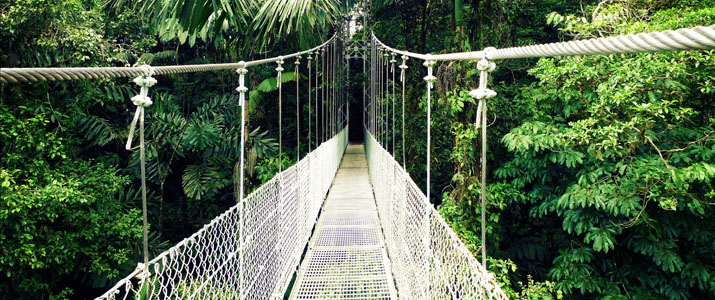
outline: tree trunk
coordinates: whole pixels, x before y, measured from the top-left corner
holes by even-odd
[[[428,22],[427,18],[427,14],[429,2],[429,0],[425,0],[424,3],[421,22],[422,22],[421,27],[420,49],[419,53],[424,53],[426,48],[426,26]]]
[[[454,15],[455,27],[457,31],[462,31],[464,21],[463,20],[463,13],[464,7],[463,0],[454,0]]]

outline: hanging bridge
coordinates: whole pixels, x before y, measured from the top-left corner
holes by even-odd
[[[356,22],[369,25],[365,13],[354,13],[336,26],[336,34],[325,43],[312,49],[282,56],[247,62],[201,65],[86,68],[0,68],[0,82],[9,83],[118,77],[133,77],[141,92],[132,99],[136,109],[126,148],[131,148],[135,127],[139,126],[139,144],[144,217],[144,262],[97,299],[497,299],[507,299],[494,277],[485,268],[486,249],[482,246],[480,263],[430,203],[430,151],[427,151],[426,195],[404,169],[405,141],[397,144],[396,128],[400,122],[404,133],[405,74],[408,70],[407,59],[424,61],[427,101],[427,148],[430,149],[431,90],[435,80],[433,67],[436,62],[454,60],[475,60],[480,71],[480,86],[469,94],[478,100],[476,126],[482,130],[482,157],[486,157],[486,126],[487,100],[497,94],[488,87],[488,75],[495,67],[495,60],[535,57],[612,54],[685,50],[706,50],[715,48],[715,26],[502,49],[488,48],[482,51],[433,55],[414,53],[389,47],[373,35],[360,40],[350,39]],[[245,135],[241,137],[240,166],[237,204],[173,247],[150,260],[147,249],[146,193],[144,144],[144,109],[151,105],[150,88],[158,81],[152,76],[218,70],[234,70],[238,73],[241,114],[245,116],[246,75],[251,67],[275,62],[280,106],[283,102],[280,77],[286,59],[294,59],[295,70],[299,71],[303,56],[307,70],[309,115],[300,117],[309,132],[307,139],[318,145],[291,167],[280,172],[246,197],[243,185]],[[365,136],[364,145],[348,144],[348,109],[345,88],[350,79],[350,60],[369,76],[363,90],[363,128]],[[484,215],[486,161],[482,159],[481,174],[482,219]],[[402,165],[392,156],[401,147]],[[394,101],[401,97],[402,110]]]

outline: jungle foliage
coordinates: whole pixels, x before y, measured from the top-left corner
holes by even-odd
[[[139,190],[138,145],[127,152],[124,148],[134,108],[129,99],[140,91],[128,78],[22,84],[1,84],[0,89],[0,285],[0,299],[93,299],[135,268],[141,257],[141,201]],[[0,67],[124,66],[216,63],[255,59],[303,50],[325,40],[343,6],[333,1],[281,1],[287,15],[274,19],[262,6],[274,5],[277,1],[173,1],[175,10],[168,11],[151,5],[168,5],[165,1],[46,0],[11,0],[0,3]],[[154,255],[185,238],[236,202],[234,186],[240,147],[240,109],[235,89],[238,84],[235,72],[222,71],[156,77],[160,83],[151,89],[152,106],[146,109],[147,161],[150,253]],[[247,120],[247,188],[249,192],[273,176],[277,170],[278,105],[274,66],[253,67],[247,78],[252,89]],[[306,75],[284,72],[284,120],[295,120],[295,78]],[[296,161],[296,123],[283,122],[284,167]],[[224,10],[235,3],[247,4],[249,10]],[[301,153],[307,153],[308,144],[303,140]],[[307,89],[306,81],[301,80],[301,89]]]
[[[511,298],[546,299],[708,299],[715,297],[715,254],[713,212],[714,199],[715,151],[713,104],[714,67],[711,50],[651,54],[548,58],[537,60],[498,61],[490,84],[499,94],[489,102],[488,155],[487,241],[480,241],[480,191],[479,186],[480,134],[474,127],[476,104],[467,92],[477,87],[478,72],[472,62],[438,64],[437,101],[433,100],[432,195],[432,200],[476,255],[486,245],[489,266]],[[427,1],[412,6],[400,1],[382,1],[374,15],[377,35],[392,46],[425,53],[478,50],[488,46],[500,47],[662,30],[713,24],[715,12],[712,1]],[[425,124],[424,67],[413,62],[407,100],[408,114],[408,169],[418,181],[424,179]]]
[[[480,241],[479,188],[480,135],[474,126],[476,104],[467,93],[478,85],[475,62],[440,63],[435,66],[438,79],[432,104],[432,201],[475,254],[487,246],[488,266],[511,299],[715,299],[715,225],[712,221],[715,198],[715,103],[715,64],[712,51],[681,52],[498,61],[490,85],[499,95],[489,101],[487,241]],[[127,78],[0,85],[0,299],[89,299],[97,296],[141,261],[141,220],[137,149],[123,150],[134,108],[129,99],[139,91]],[[327,38],[338,15],[354,3],[349,1],[143,0],[7,0],[0,3],[0,67],[117,66],[214,63],[263,58],[312,47]],[[377,0],[371,2],[370,23],[377,37],[393,47],[424,53],[466,51],[697,26],[715,24],[714,1],[626,0],[580,1],[564,0]],[[147,109],[147,148],[149,195],[150,251],[157,254],[188,235],[235,203],[234,186],[240,138],[235,74],[225,71],[163,76],[150,93],[155,104]],[[249,191],[271,178],[278,169],[278,108],[274,64],[250,68],[248,113],[247,186]],[[405,132],[396,135],[407,140],[407,169],[420,187],[425,185],[425,69],[418,60],[408,60]],[[300,75],[301,89],[307,89],[304,71],[283,73],[283,167],[296,161],[295,80]],[[356,71],[351,86],[361,98],[363,74]],[[307,127],[301,122],[301,154],[307,153]],[[301,114],[309,112],[301,91]],[[360,112],[359,101],[354,101],[351,112]],[[398,145],[395,157],[403,157]]]

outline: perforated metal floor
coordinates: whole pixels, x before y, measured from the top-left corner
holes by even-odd
[[[369,179],[364,149],[363,145],[349,145],[331,187],[309,245],[308,251],[301,265],[290,299],[396,299],[396,294],[377,214],[372,188]]]

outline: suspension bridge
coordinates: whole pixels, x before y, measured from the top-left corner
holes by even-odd
[[[424,61],[425,73],[427,148],[431,147],[431,90],[436,79],[432,66],[441,61],[474,60],[480,72],[479,86],[470,93],[478,102],[475,126],[481,129],[481,154],[486,157],[486,130],[487,100],[497,94],[488,87],[488,76],[498,60],[537,57],[616,54],[686,50],[707,50],[715,48],[715,26],[704,27],[502,49],[488,48],[482,51],[433,55],[395,49],[383,43],[374,35],[366,35],[360,40],[350,39],[356,27],[369,28],[367,15],[359,7],[336,26],[336,34],[323,44],[309,50],[255,61],[222,64],[89,68],[4,68],[0,70],[0,82],[11,83],[120,77],[133,77],[141,92],[131,100],[136,108],[126,147],[131,148],[134,131],[138,128],[144,219],[144,261],[98,299],[507,299],[494,277],[485,267],[486,249],[481,247],[481,262],[471,253],[430,202],[430,151],[427,151],[425,195],[404,169],[405,140],[397,145],[396,128],[400,122],[404,133],[405,74],[408,70],[407,59]],[[250,67],[275,63],[282,115],[281,73],[286,59],[293,59],[295,71],[300,71],[302,57],[308,74],[308,104],[315,113],[300,118],[309,131],[307,139],[318,145],[291,167],[280,171],[276,176],[248,195],[244,195],[244,135],[241,139],[238,203],[193,234],[154,258],[149,258],[147,247],[146,195],[144,143],[144,108],[151,106],[150,89],[158,81],[152,76],[218,70],[237,70],[241,112],[245,116],[246,75]],[[351,129],[364,131],[364,145],[348,144],[348,121],[350,114],[344,89],[350,80],[350,60],[369,76],[363,90],[363,128]],[[481,160],[481,205],[484,219],[486,159]],[[398,147],[402,148],[402,165],[393,155]],[[395,100],[400,97],[403,109],[397,108]]]

